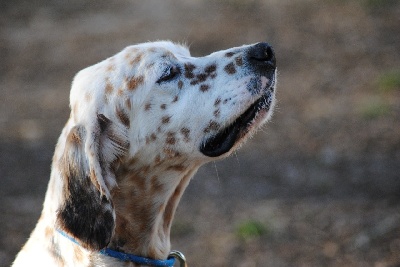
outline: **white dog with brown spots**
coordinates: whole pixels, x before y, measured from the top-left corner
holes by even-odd
[[[162,261],[168,257],[170,250],[170,227],[178,203],[191,178],[200,166],[208,162],[228,156],[265,122],[270,118],[275,101],[276,70],[275,57],[272,49],[266,42],[243,46],[213,53],[205,57],[193,58],[186,47],[169,42],[155,42],[130,46],[114,56],[79,72],[73,82],[70,97],[71,115],[62,132],[55,150],[50,179],[42,213],[36,227],[14,262],[14,266],[142,266],[127,259],[116,258],[104,253],[105,249]]]

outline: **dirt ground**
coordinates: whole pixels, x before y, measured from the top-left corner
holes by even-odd
[[[265,40],[275,47],[279,69],[278,106],[272,121],[238,152],[226,160],[204,166],[193,179],[180,204],[172,230],[172,247],[185,253],[190,266],[400,266],[400,0],[382,0],[321,1],[313,0],[237,0],[217,1],[207,0],[85,1],[3,0],[0,4],[0,202],[0,266],[9,266],[18,250],[28,237],[38,218],[49,177],[51,158],[57,138],[69,114],[68,99],[71,80],[76,72],[117,52],[127,45],[152,40],[168,39],[189,44],[194,56],[205,55],[213,51]]]

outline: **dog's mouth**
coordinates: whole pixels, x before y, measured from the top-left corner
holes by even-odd
[[[234,121],[229,125],[220,131],[215,135],[208,138],[201,144],[200,151],[205,155],[211,157],[217,157],[227,152],[241,139],[252,129],[254,125],[267,115],[269,110],[270,110],[274,95],[274,84],[272,84],[259,99],[258,99],[243,113]]]

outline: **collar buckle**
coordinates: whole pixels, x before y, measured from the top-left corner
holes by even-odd
[[[178,266],[183,267],[188,267],[186,261],[186,259],[183,253],[180,252],[175,250],[172,250],[169,255],[168,258],[172,257],[178,260],[180,265]]]

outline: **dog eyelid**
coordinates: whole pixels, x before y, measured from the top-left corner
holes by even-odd
[[[168,66],[164,71],[160,78],[157,81],[158,84],[172,80],[181,73],[180,69],[178,66],[172,65],[173,66]]]

